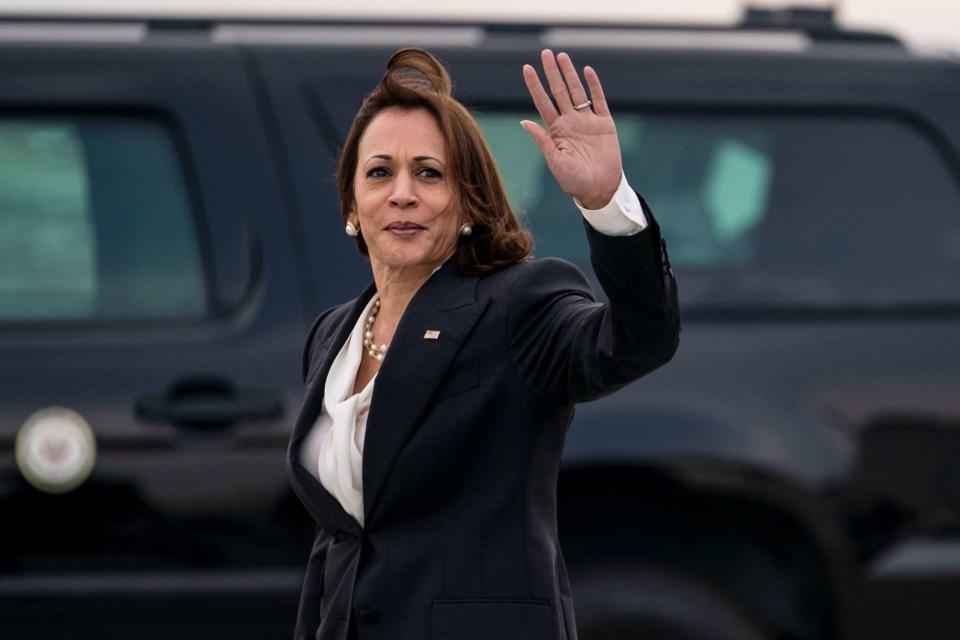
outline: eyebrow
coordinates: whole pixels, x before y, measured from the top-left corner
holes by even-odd
[[[420,155],[413,158],[414,161],[421,162],[425,160],[433,160],[441,164],[441,165],[445,165],[445,163],[439,159],[435,157],[426,155]],[[376,154],[368,158],[367,162],[374,159],[392,160],[394,158],[388,154]]]

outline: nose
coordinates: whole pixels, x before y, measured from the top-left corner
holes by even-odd
[[[390,204],[401,209],[405,209],[416,205],[418,200],[413,179],[405,172],[400,172],[397,176],[393,183],[393,188],[389,200]]]

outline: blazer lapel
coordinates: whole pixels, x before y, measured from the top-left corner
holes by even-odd
[[[462,276],[455,257],[442,266],[417,292],[405,310],[377,376],[365,434],[362,472],[365,522],[369,523],[377,497],[394,460],[428,409],[430,398],[489,301],[476,301],[476,278]],[[433,332],[430,337],[424,337],[428,331]]]
[[[288,448],[288,467],[291,471],[291,484],[315,520],[327,529],[360,532],[360,524],[345,511],[339,501],[323,487],[322,483],[300,463],[300,450],[303,440],[314,424],[322,409],[325,381],[333,362],[354,326],[360,314],[376,290],[372,282],[367,288],[353,303],[338,327],[321,349],[322,359],[312,379],[308,383],[302,408]]]

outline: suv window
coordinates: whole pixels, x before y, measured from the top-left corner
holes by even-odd
[[[148,119],[83,117],[71,118],[30,118],[0,117],[0,321],[145,319],[201,316],[207,310],[207,297],[194,217],[175,147],[166,126]]]
[[[707,305],[797,305],[879,304],[960,301],[960,192],[955,177],[929,139],[910,126],[894,119],[873,117],[701,114],[636,114],[616,116],[626,176],[648,201],[668,241],[672,266],[683,274],[681,290],[687,303]],[[536,255],[558,255],[586,267],[590,259],[579,224],[571,224],[571,202],[556,186],[536,147],[519,128],[519,120],[536,116],[525,112],[485,113],[478,118],[498,160],[513,202],[536,234]]]

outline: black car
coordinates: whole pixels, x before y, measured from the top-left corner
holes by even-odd
[[[536,254],[565,256],[592,277],[578,212],[558,189],[518,121],[534,114],[519,71],[547,46],[597,68],[616,119],[627,177],[652,205],[670,249],[683,312],[681,346],[670,364],[606,399],[580,406],[567,438],[560,487],[560,532],[574,588],[579,636],[585,640],[633,638],[738,640],[956,637],[960,623],[960,256],[960,61],[945,55],[920,55],[885,34],[839,30],[826,12],[751,13],[735,28],[600,25],[337,23],[247,20],[5,19],[0,29],[0,638],[289,638],[315,524],[290,492],[283,456],[302,395],[301,354],[307,329],[318,312],[357,294],[371,275],[342,229],[334,174],[336,154],[354,113],[394,50],[409,45],[425,46],[448,64],[458,97],[474,110],[500,163],[513,202],[536,234]]]

